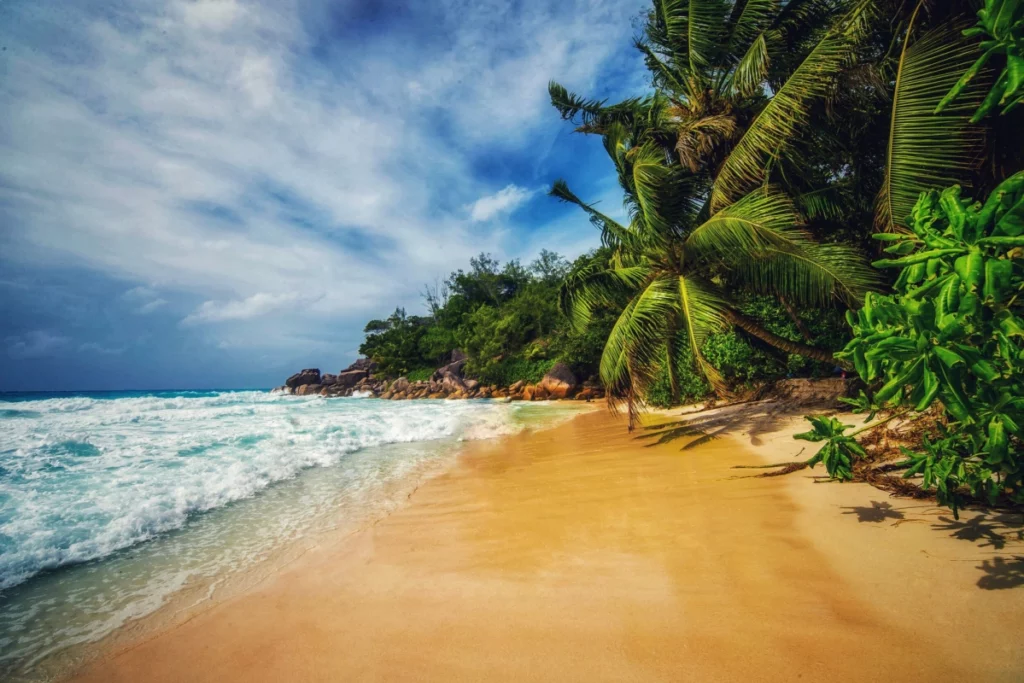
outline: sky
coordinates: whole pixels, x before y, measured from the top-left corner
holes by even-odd
[[[335,372],[356,359],[364,323],[404,305],[410,313],[423,311],[422,286],[461,267],[479,252],[530,262],[543,247],[572,258],[598,244],[596,232],[579,210],[545,195],[553,180],[564,177],[578,195],[621,217],[622,198],[599,140],[574,133],[549,104],[546,85],[551,78],[582,94],[613,100],[647,90],[646,72],[631,40],[643,0],[420,1],[405,3],[376,0],[154,0],[110,1],[6,0],[0,14],[0,391],[272,387],[302,367]]]

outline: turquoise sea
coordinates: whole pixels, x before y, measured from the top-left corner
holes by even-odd
[[[259,391],[177,391],[32,394],[0,394],[0,680],[46,680],[73,663],[96,641],[174,602],[209,600],[236,578],[253,575],[280,551],[338,526],[357,525],[393,510],[420,481],[450,464],[459,440],[489,438],[561,420],[576,412],[573,407],[485,401],[392,401],[285,396]]]

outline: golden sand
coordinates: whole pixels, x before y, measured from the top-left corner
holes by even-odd
[[[134,645],[103,657],[74,679],[82,681],[788,681],[1011,681],[1024,679],[1024,545],[1012,516],[985,515],[947,524],[950,515],[932,504],[895,499],[865,485],[814,484],[815,471],[768,479],[741,477],[731,466],[789,459],[805,445],[790,439],[796,422],[751,410],[741,420],[723,421],[718,439],[690,450],[680,450],[693,436],[661,443],[627,434],[622,423],[601,412],[585,414],[555,429],[469,445],[453,470],[422,485],[403,508],[367,529],[323,544],[260,585]]]

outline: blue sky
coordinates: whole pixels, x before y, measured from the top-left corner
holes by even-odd
[[[335,371],[355,359],[363,323],[401,306],[420,311],[422,285],[462,266],[478,251],[529,261],[544,247],[572,257],[596,245],[597,235],[580,213],[544,195],[552,180],[564,176],[578,194],[621,216],[621,199],[599,141],[572,133],[547,101],[549,78],[587,95],[615,98],[645,90],[645,71],[630,41],[643,1],[411,2],[175,0],[117,2],[12,0],[0,8],[0,390],[270,387],[301,366]]]

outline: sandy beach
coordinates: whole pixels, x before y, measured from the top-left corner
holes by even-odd
[[[732,467],[791,459],[808,444],[789,438],[801,426],[799,417],[753,406],[710,426],[718,437],[693,449],[682,449],[693,438],[662,429],[628,434],[622,422],[599,409],[552,429],[466,445],[455,468],[418,488],[401,509],[356,533],[330,538],[254,588],[201,610],[186,621],[113,649],[72,678],[76,681],[474,681],[482,680],[617,681],[1020,681],[1024,675],[1024,544],[1020,515],[965,513],[957,523],[948,511],[925,501],[901,500],[862,484],[815,484],[821,470],[773,478],[751,478]]]

